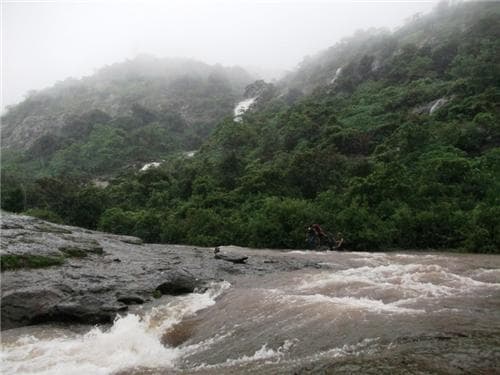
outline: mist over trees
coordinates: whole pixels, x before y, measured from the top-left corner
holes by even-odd
[[[160,61],[134,61],[109,67],[83,81],[63,83],[34,95],[5,114],[2,141],[14,147],[2,151],[2,208],[69,224],[136,236],[152,242],[185,243],[208,246],[226,244],[278,248],[304,248],[304,226],[316,221],[329,231],[342,233],[350,250],[422,249],[458,249],[481,252],[500,252],[500,49],[500,7],[498,3],[465,3],[451,6],[441,6],[427,16],[417,17],[393,33],[383,30],[359,32],[302,63],[298,69],[274,85],[262,82],[248,87],[246,98],[257,92],[256,103],[236,122],[231,111],[252,80],[243,70],[207,66],[196,62],[163,69]],[[141,172],[126,165],[164,158],[160,167]],[[98,187],[89,180],[104,176],[110,181],[107,187]],[[190,159],[179,152],[199,149]]]
[[[217,122],[232,112],[234,104],[241,96],[245,86],[253,81],[253,77],[240,68],[226,68],[219,65],[212,66],[192,60],[172,59],[157,59],[150,56],[140,56],[135,59],[103,68],[94,75],[80,80],[65,80],[46,90],[32,93],[26,100],[9,110],[2,118],[2,147],[9,150],[4,154],[4,163],[9,164],[11,159],[21,163],[27,175],[43,176],[56,174],[91,175],[113,174],[119,169],[133,163],[139,163],[163,158],[171,153],[196,149],[212,130]]]

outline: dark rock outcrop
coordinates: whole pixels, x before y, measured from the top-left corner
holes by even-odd
[[[220,252],[220,247],[216,247],[214,251],[214,259],[222,260],[234,263],[243,264],[248,260],[248,256],[241,256],[228,254],[224,254]]]
[[[34,320],[37,316],[47,315],[51,309],[62,299],[64,294],[57,290],[49,288],[38,288],[34,287],[26,290],[21,289],[19,290],[8,291],[2,294],[1,321],[1,326],[2,330],[33,324]]]
[[[146,301],[144,299],[139,296],[135,295],[124,295],[126,296],[121,296],[117,298],[117,301],[125,304],[126,305],[138,304],[142,304]]]
[[[170,280],[163,283],[156,288],[161,294],[171,295],[175,296],[195,292],[193,291],[199,290],[204,286],[205,282],[185,272],[180,272],[173,275]]]
[[[52,263],[36,264],[36,268],[27,268],[31,263],[27,262],[19,263],[13,268],[3,268],[2,273],[1,329],[6,329],[47,322],[69,322],[93,324],[111,322],[118,313],[126,311],[129,305],[146,303],[161,295],[176,295],[204,291],[211,281],[226,280],[234,284],[244,275],[262,275],[273,272],[294,270],[306,267],[318,267],[317,263],[312,262],[305,257],[287,257],[283,252],[245,249],[234,247],[223,247],[224,253],[235,259],[245,259],[249,254],[252,261],[246,264],[223,262],[214,258],[213,249],[174,245],[142,244],[142,240],[128,236],[121,236],[50,223],[30,217],[2,212],[1,256],[7,259],[37,257],[56,258],[60,260],[56,266]]]
[[[58,303],[53,306],[44,314],[39,313],[32,319],[32,323],[42,323],[50,321],[78,323],[94,324],[103,323],[111,323],[116,315],[116,314],[127,310],[126,305],[122,303],[104,304],[99,297],[91,295],[87,295],[82,297],[76,297],[64,302]]]

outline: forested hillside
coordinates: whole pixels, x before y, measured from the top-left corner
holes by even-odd
[[[140,56],[135,59],[105,67],[93,75],[79,80],[69,79],[47,89],[32,93],[21,103],[11,108],[2,118],[2,148],[9,150],[3,154],[3,164],[21,166],[27,175],[48,176],[62,174],[77,176],[113,175],[118,170],[131,164],[157,160],[177,151],[197,149],[219,121],[231,113],[235,104],[243,95],[245,86],[252,82],[252,77],[241,68],[227,68],[220,66],[210,66],[197,61],[177,59],[158,59],[148,56]]]
[[[124,172],[103,189],[62,175],[30,181],[3,178],[2,208],[14,211],[24,211],[53,220],[119,233],[137,235],[148,241],[204,245],[233,244],[259,247],[304,248],[304,225],[319,221],[328,231],[342,232],[348,249],[383,250],[393,248],[416,249],[459,249],[482,252],[500,252],[500,3],[467,3],[450,6],[441,5],[430,15],[417,17],[395,32],[375,31],[360,32],[301,64],[299,69],[275,85],[260,83],[255,105],[238,122],[229,117],[222,121],[193,158],[171,157],[159,168],[141,172]],[[107,141],[110,135],[96,134],[96,139]]]

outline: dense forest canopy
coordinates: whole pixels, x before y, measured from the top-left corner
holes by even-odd
[[[304,60],[298,69],[274,85],[260,81],[248,86],[244,96],[242,73],[210,75],[199,85],[191,79],[174,80],[175,85],[148,84],[134,76],[108,87],[128,103],[127,111],[116,105],[111,112],[99,106],[109,100],[93,94],[88,87],[67,85],[64,101],[50,99],[50,91],[38,94],[10,110],[3,120],[8,124],[45,126],[36,119],[60,118],[60,114],[73,111],[74,97],[87,98],[77,103],[85,107],[88,100],[95,104],[92,111],[80,114],[53,134],[44,135],[22,152],[3,151],[2,178],[2,208],[75,225],[140,236],[147,241],[203,245],[232,244],[260,247],[304,248],[304,226],[317,221],[330,232],[342,232],[348,249],[458,249],[481,252],[500,252],[500,3],[466,3],[449,6],[442,2],[430,15],[416,17],[393,33],[383,30],[360,32],[313,57]],[[144,160],[159,156],[166,143],[176,150],[200,148],[191,159],[175,153],[163,154],[165,160],[160,167],[141,172],[119,168],[124,160]],[[184,112],[156,105],[166,86],[183,102],[194,101]],[[229,110],[237,101],[238,86],[241,90],[239,97],[257,97],[254,105],[236,122]],[[89,178],[114,171],[106,188],[89,183]],[[129,75],[125,64],[122,73],[109,68],[99,73],[113,83],[113,74]],[[17,131],[14,127],[4,130],[7,140]],[[43,170],[43,177],[21,172]],[[208,124],[217,119],[215,128]]]

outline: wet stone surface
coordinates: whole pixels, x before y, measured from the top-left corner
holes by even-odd
[[[282,251],[224,246],[219,249],[224,259],[214,259],[214,249],[185,246],[142,244],[138,239],[55,225],[34,219],[6,214],[3,219],[2,258],[39,255],[55,257],[60,264],[42,268],[18,268],[39,265],[35,262],[9,263],[2,271],[2,328],[19,327],[2,331],[2,374],[28,373],[99,374],[329,374],[497,374],[500,366],[500,257],[492,255],[425,252],[340,252]],[[247,257],[245,264],[226,261]]]
[[[263,275],[278,271],[285,271],[310,267],[319,267],[317,263],[306,259],[276,259],[272,252],[253,252],[246,264],[234,264],[214,258],[213,249],[174,245],[143,244],[141,240],[135,237],[114,235],[50,223],[35,218],[2,212],[1,256],[6,258],[16,256],[26,259],[33,256],[42,256],[62,261],[61,265],[38,268],[30,268],[4,269],[2,274],[1,330],[46,322],[106,323],[112,321],[118,312],[127,311],[128,305],[147,302],[163,294],[179,295],[202,288],[210,281],[226,280],[232,282],[243,275]],[[222,252],[231,255],[232,247],[221,247]]]

